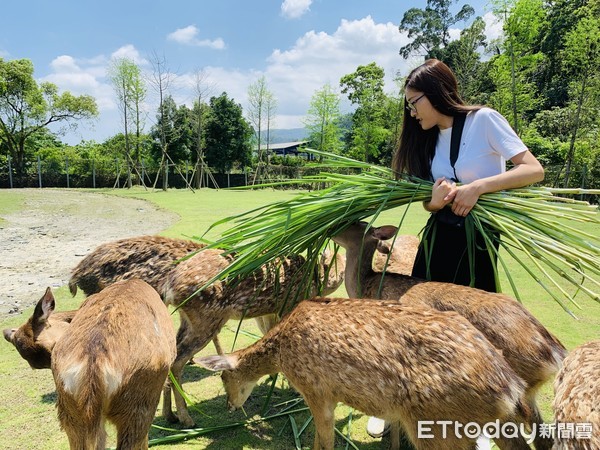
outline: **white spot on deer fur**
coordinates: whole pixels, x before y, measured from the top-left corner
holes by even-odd
[[[117,391],[121,384],[122,380],[122,373],[119,372],[114,368],[110,366],[106,365],[103,371],[105,387],[106,387],[106,395],[109,397],[113,395]]]
[[[65,370],[61,371],[60,377],[62,381],[65,391],[74,396],[76,395],[81,385],[82,371],[84,364],[80,362],[76,364]]]

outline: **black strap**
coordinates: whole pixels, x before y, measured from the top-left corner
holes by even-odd
[[[453,124],[451,136],[450,155],[450,163],[452,167],[454,172],[454,176],[453,181],[458,183],[458,178],[456,174],[455,165],[458,158],[459,151],[462,134],[466,117],[466,114],[460,113],[455,115],[453,119]]]

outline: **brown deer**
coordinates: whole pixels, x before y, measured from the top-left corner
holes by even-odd
[[[411,235],[397,235],[393,243],[393,247],[382,242],[374,256],[373,263],[373,270],[377,272],[388,272],[400,274],[411,275],[419,244],[419,240],[417,236]]]
[[[15,346],[21,357],[27,361],[32,369],[51,369],[51,354],[55,344],[67,331],[77,310],[60,312],[54,312],[55,300],[50,288],[48,287],[41,299],[37,302],[33,315],[17,329],[3,329],[4,338]]]
[[[200,288],[231,263],[232,258],[224,255],[223,250],[207,249],[180,263],[170,272],[165,285],[163,296],[166,303],[177,307],[180,314],[181,324],[177,334],[177,357],[171,369],[175,379],[180,383],[184,366],[195,354],[206,346],[209,341],[215,337],[228,320],[254,318],[267,315],[271,317],[284,313],[292,308],[303,293],[298,290],[302,275],[302,268],[306,261],[303,256],[293,255],[263,266],[236,284],[218,281],[199,292]],[[312,292],[317,293],[320,285],[325,293],[333,292],[342,284],[344,267],[343,256],[336,254],[324,254],[319,265],[317,274],[312,282]],[[173,390],[177,411],[177,417],[173,412],[171,400],[171,385],[166,384],[163,401],[163,415],[172,422],[179,420],[184,426],[190,427],[194,423],[187,409],[185,401],[177,389]],[[275,323],[271,319],[268,328]]]
[[[457,436],[451,430],[444,440],[437,421],[450,420],[463,424],[474,422],[481,426],[497,419],[521,421],[524,411],[520,402],[524,389],[523,382],[484,336],[460,315],[452,312],[440,312],[422,305],[409,306],[390,301],[324,298],[316,298],[302,302],[264,337],[248,348],[227,355],[196,358],[196,362],[211,370],[221,371],[230,409],[242,407],[260,377],[281,371],[304,398],[313,415],[316,429],[313,450],[330,450],[334,449],[334,409],[339,401],[364,412],[402,424],[412,442],[418,450],[449,449],[474,449],[476,439]],[[420,421],[431,421],[433,439],[420,438]],[[392,449],[399,449],[399,435],[397,427],[392,433]]]
[[[71,450],[92,450],[105,448],[106,436],[104,424],[107,420],[115,425],[117,432],[117,448],[135,450],[148,449],[148,430],[155,415],[161,391],[176,353],[175,334],[170,316],[158,293],[144,281],[133,279],[116,283],[87,298],[76,313],[71,315],[70,324],[61,326],[59,331],[53,329],[56,322],[51,320],[56,302],[48,289],[38,304],[30,321],[12,334],[12,341],[20,352],[24,342],[34,336],[31,324],[37,324],[37,345],[45,344],[40,364],[29,361],[32,366],[47,364],[47,352],[51,353],[51,367],[57,390],[57,409],[60,426],[67,433]]]
[[[557,429],[555,431],[555,450],[585,450],[600,449],[600,339],[583,344],[571,351],[563,361],[563,366],[556,377],[554,384],[555,395],[553,405]],[[570,433],[568,429],[563,431],[559,428],[559,424],[578,427],[588,426],[587,429],[574,430],[582,435]]]
[[[506,295],[448,283],[431,282],[404,275],[391,273],[382,274],[373,271],[370,263],[376,250],[386,248],[381,242],[391,239],[397,231],[396,226],[369,227],[365,222],[356,222],[331,239],[346,249],[346,262],[345,285],[349,296],[358,298],[363,297],[400,301],[404,304],[423,304],[441,311],[455,311],[463,316],[485,335],[494,346],[499,349],[513,369],[526,383],[527,406],[531,411],[531,426],[538,426],[544,422],[535,399],[539,388],[557,373],[566,354],[566,348],[540,322],[519,303]],[[552,440],[537,435],[535,442],[536,449],[550,449]]]
[[[72,271],[68,286],[73,296],[77,293],[78,286],[86,296],[97,293],[107,286],[117,281],[134,278],[143,279],[160,293],[167,273],[172,269],[178,260],[205,247],[205,244],[189,240],[147,235],[122,239],[102,244],[89,253]]]

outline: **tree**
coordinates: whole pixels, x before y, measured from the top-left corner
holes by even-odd
[[[109,76],[118,99],[119,108],[123,115],[123,122],[125,141],[125,156],[127,161],[128,171],[128,187],[132,185],[130,169],[132,163],[137,172],[140,161],[139,141],[142,125],[140,113],[140,107],[146,95],[146,90],[144,82],[142,78],[140,69],[133,60],[126,58],[120,58],[113,61],[109,67],[108,72]],[[135,145],[136,151],[132,157],[129,129],[131,123],[135,129]]]
[[[194,146],[193,131],[193,126],[190,109],[183,105],[178,107],[174,100],[170,95],[164,99],[162,107],[158,112],[156,125],[152,127],[151,136],[153,139],[152,153],[154,158],[158,160],[164,152],[172,163],[179,163],[189,161]],[[166,137],[164,143],[160,140],[162,136]]]
[[[340,98],[338,94],[334,92],[331,84],[327,84],[313,94],[304,124],[309,132],[309,139],[314,147],[319,150],[335,153],[340,153],[341,147],[341,132],[339,124],[341,114],[340,109]]]
[[[482,66],[480,59],[480,55],[478,50],[486,45],[485,27],[485,23],[481,17],[477,17],[470,26],[461,31],[460,38],[449,43],[445,48],[440,50],[438,58],[447,64],[454,72],[458,81],[462,97],[471,102],[479,95],[480,91],[477,80],[479,79]]]
[[[565,49],[563,56],[564,63],[578,74],[570,85],[571,96],[576,107],[568,153],[565,164],[565,175],[564,186],[567,188],[574,154],[576,137],[581,123],[581,117],[586,101],[590,96],[590,87],[597,88],[600,84],[600,78],[597,74],[600,70],[600,19],[596,17],[585,17],[579,23],[565,38]],[[598,105],[595,101],[596,114],[598,111]]]
[[[255,137],[257,143],[258,159],[258,164],[253,183],[260,175],[261,168],[264,164],[264,152],[262,146],[262,134],[263,126],[271,120],[270,114],[275,111],[270,111],[275,104],[273,95],[268,89],[265,76],[261,76],[257,81],[248,87],[248,98],[249,102],[248,117],[254,129]],[[267,149],[269,143],[267,139]]]
[[[537,70],[543,64],[544,56],[535,45],[536,37],[544,22],[544,16],[542,0],[523,0],[507,1],[503,0],[495,4],[494,13],[505,22],[503,26],[504,36],[498,47],[499,54],[493,57],[488,69],[495,86],[495,90],[489,98],[490,105],[508,118],[514,129],[519,135],[523,129],[522,124],[535,115],[539,107],[540,101],[537,92],[534,78]]]
[[[196,95],[192,110],[192,119],[195,123],[195,146],[196,158],[194,176],[194,186],[201,189],[204,178],[204,172],[209,169],[205,164],[204,158],[205,146],[205,129],[210,110],[207,101],[214,89],[214,85],[207,82],[207,73],[203,70],[197,70],[194,74],[194,87]],[[216,187],[216,182],[213,178],[213,183]]]
[[[565,44],[565,37],[578,23],[587,4],[593,3],[588,0],[554,0],[545,4],[546,24],[540,31],[537,44],[546,58],[537,75],[538,92],[543,94],[545,102],[544,107],[549,108],[553,106],[564,107],[568,101],[568,91],[569,83],[565,83],[565,79],[570,75],[563,73],[565,67],[562,61],[562,57]],[[600,11],[596,11],[596,15],[600,15]]]
[[[380,147],[387,138],[389,131],[382,126],[383,109],[385,101],[385,95],[383,90],[384,82],[384,70],[374,63],[364,66],[359,66],[355,72],[342,77],[340,83],[342,93],[346,94],[351,102],[358,106],[353,116],[352,143],[349,153],[355,158],[369,162],[375,161],[379,154]]]
[[[159,172],[163,170],[163,184],[162,189],[166,191],[168,187],[168,168],[169,156],[167,152],[168,143],[170,138],[169,132],[165,128],[169,121],[166,116],[165,99],[168,95],[170,84],[171,84],[172,76],[167,66],[166,59],[153,52],[151,60],[153,70],[150,83],[158,96],[159,100],[158,112],[158,123],[160,124],[157,129],[157,133],[153,136],[158,139],[160,143],[161,153]],[[155,186],[158,180],[158,173],[154,185]]]
[[[210,116],[206,129],[206,157],[209,165],[223,172],[228,172],[237,164],[242,167],[249,165],[251,158],[251,148],[250,141],[252,134],[252,129],[248,123],[243,117],[242,107],[230,99],[224,91],[219,97],[211,97],[210,102]]]
[[[449,32],[450,27],[456,23],[467,19],[474,14],[474,9],[469,5],[464,5],[456,15],[450,14],[450,6],[453,0],[427,0],[427,5],[425,9],[412,8],[406,11],[399,26],[399,32],[408,32],[408,38],[414,38],[410,43],[400,48],[399,52],[402,57],[407,58],[412,54],[417,52],[423,55],[427,58],[433,57],[432,52],[448,45],[450,37]]]
[[[12,159],[16,177],[21,180],[25,173],[29,139],[52,123],[63,124],[67,127],[76,128],[79,120],[90,120],[98,115],[97,105],[94,98],[87,95],[75,96],[69,92],[59,94],[57,86],[52,83],[45,82],[38,85],[33,76],[34,69],[32,61],[25,59],[6,61],[0,57],[0,148],[5,148]],[[66,130],[62,129],[59,133]]]

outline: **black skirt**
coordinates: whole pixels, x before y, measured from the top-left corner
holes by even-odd
[[[423,235],[414,263],[412,275],[416,277],[433,281],[446,282],[473,287],[492,292],[499,292],[496,283],[496,268],[497,256],[494,251],[488,252],[483,235],[467,223],[459,220],[453,223],[441,218],[437,218],[436,214],[432,214],[423,231]],[[490,237],[496,250],[500,247],[499,233],[490,231],[485,233]],[[474,238],[469,244],[468,233],[469,228],[473,233]]]

